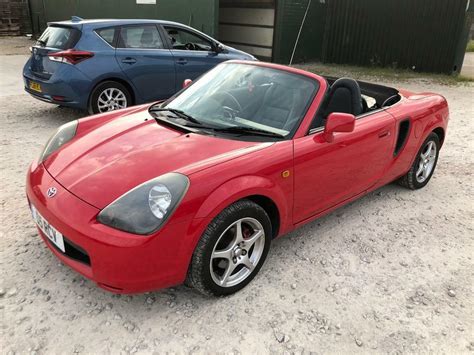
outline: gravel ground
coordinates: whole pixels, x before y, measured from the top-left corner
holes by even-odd
[[[82,116],[79,112],[42,103],[16,91],[0,96],[0,159],[1,175],[0,196],[0,295],[1,319],[0,349],[2,353],[163,353],[167,352],[278,353],[474,353],[473,318],[473,183],[474,85],[446,86],[420,79],[388,84],[417,91],[433,91],[445,95],[450,103],[451,117],[449,131],[434,177],[425,189],[413,192],[394,185],[387,186],[274,242],[265,265],[252,283],[238,294],[225,298],[206,298],[182,286],[158,292],[131,296],[119,296],[107,293],[59,262],[41,241],[31,219],[24,193],[25,172],[29,163],[38,156],[44,143],[58,125]],[[20,74],[8,72],[1,66],[0,74],[3,78]]]

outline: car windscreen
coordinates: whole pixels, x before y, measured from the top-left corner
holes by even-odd
[[[238,63],[224,63],[214,68],[178,95],[165,103],[166,108],[179,110],[193,117],[203,124],[220,128],[241,127],[256,130],[262,130],[288,138],[295,132],[313,99],[319,87],[318,81],[305,76],[282,70],[261,66]]]
[[[37,44],[41,46],[46,47],[60,49],[64,50],[73,48],[79,39],[81,34],[79,30],[69,27],[49,26],[37,40]]]

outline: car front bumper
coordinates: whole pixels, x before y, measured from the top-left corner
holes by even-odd
[[[114,293],[136,293],[149,291],[181,284],[185,279],[194,244],[200,235],[202,220],[191,220],[168,223],[154,235],[146,236],[135,235],[117,230],[101,224],[95,220],[99,210],[72,194],[51,177],[43,165],[37,166],[34,162],[28,171],[26,189],[28,200],[50,224],[64,236],[66,249],[64,253],[52,243],[38,227],[39,233],[51,251],[63,262],[81,274],[97,283],[101,287]],[[52,198],[47,197],[47,190],[54,186],[58,191]]]

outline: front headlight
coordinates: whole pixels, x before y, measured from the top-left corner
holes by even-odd
[[[169,173],[143,183],[131,190],[103,209],[98,215],[97,220],[101,223],[117,229],[136,234],[147,235],[152,233],[158,230],[172,214],[188,189],[189,183],[189,179],[184,175],[177,173]]]
[[[55,133],[51,136],[41,154],[39,160],[40,163],[45,161],[51,154],[57,150],[63,145],[71,140],[75,136],[77,128],[78,122],[77,120],[70,122],[65,124],[59,127]]]

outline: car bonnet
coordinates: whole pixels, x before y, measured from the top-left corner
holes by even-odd
[[[207,135],[183,132],[160,125],[145,111],[119,117],[95,128],[85,134],[79,136],[58,151],[52,154],[44,164],[49,173],[64,187],[78,197],[97,208],[101,209],[131,189],[149,180],[169,172],[178,172],[188,175],[248,153],[267,147],[273,143],[250,142],[228,139]]]

